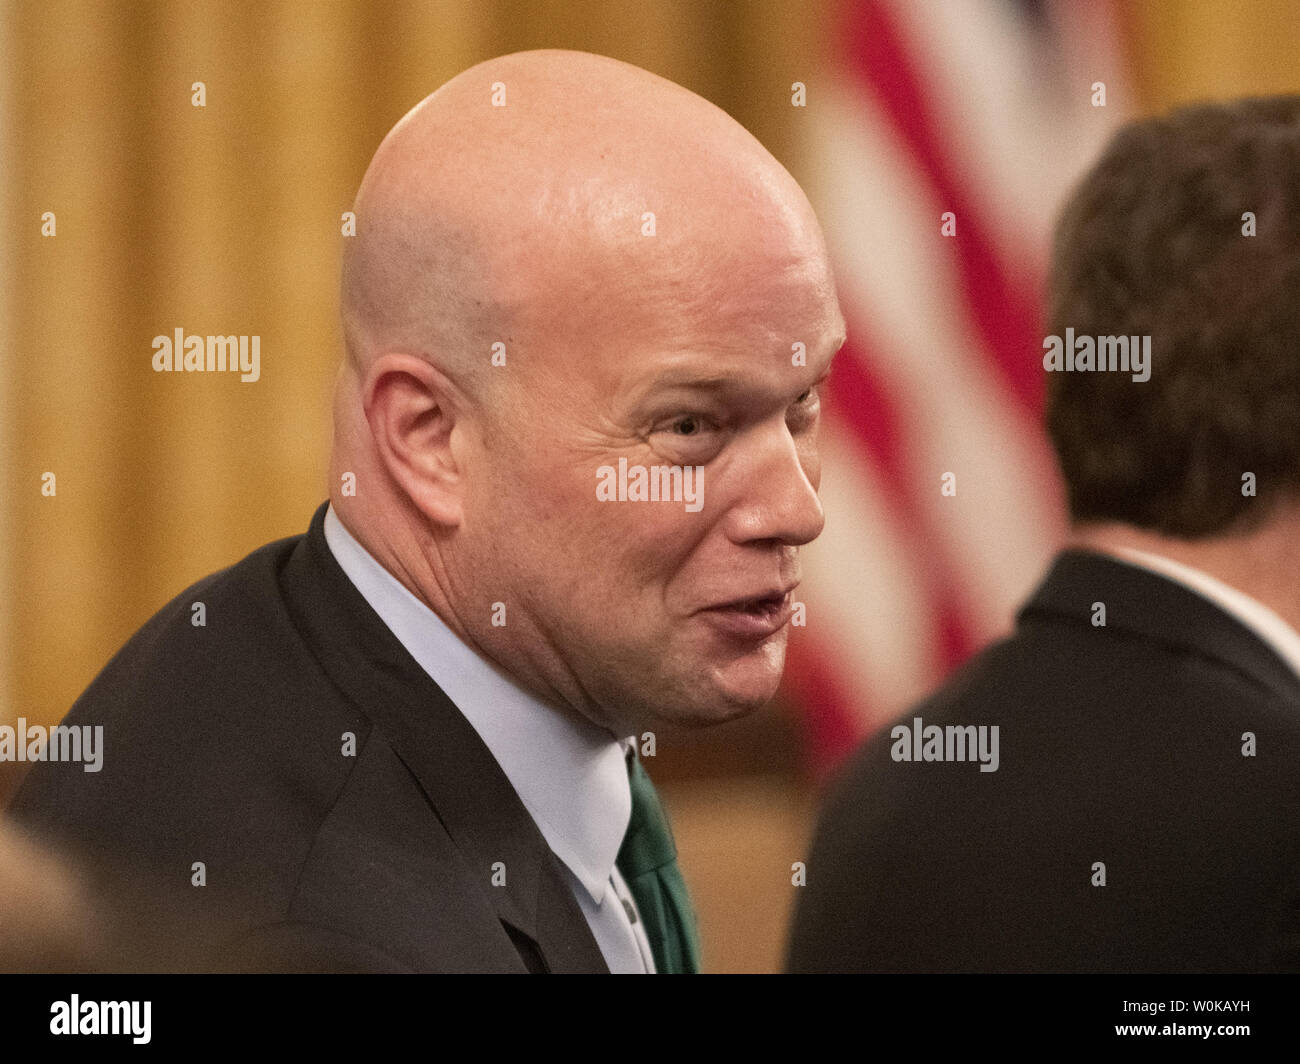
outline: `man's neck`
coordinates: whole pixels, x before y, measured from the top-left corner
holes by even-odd
[[[580,703],[571,696],[585,694],[576,683],[569,690],[553,684],[548,673],[534,662],[523,633],[532,630],[526,618],[515,617],[508,634],[504,628],[494,631],[498,638],[495,642],[476,639],[453,605],[444,581],[438,577],[408,524],[396,522],[382,536],[358,514],[331,498],[331,509],[341,528],[368,557],[383,569],[425,607],[462,643],[480,658],[506,674],[532,697],[546,704],[584,730],[596,726],[616,737],[638,733],[639,728],[614,722],[603,715],[579,709]]]

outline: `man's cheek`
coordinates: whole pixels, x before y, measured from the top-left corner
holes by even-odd
[[[508,509],[514,523],[523,530],[541,524],[556,529],[551,534],[572,534],[570,530],[591,521],[595,493],[586,482],[576,480],[571,471],[547,467],[525,466],[521,464],[497,490],[499,498]]]

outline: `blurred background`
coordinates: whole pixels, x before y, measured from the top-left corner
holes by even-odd
[[[1007,627],[1063,534],[1059,489],[1039,421],[1041,361],[1039,299],[1054,210],[1123,120],[1198,98],[1300,91],[1300,3],[1289,0],[942,0],[549,0],[305,0],[257,2],[6,1],[0,5],[0,724],[56,722],[112,654],[157,609],[193,581],[273,539],[301,533],[326,493],[330,390],[341,349],[336,314],[341,218],[382,135],[414,104],[462,69],[493,55],[545,46],[605,53],[660,74],[715,102],[753,132],[809,192],[832,246],[850,338],[831,385],[824,436],[826,533],[804,553],[806,627],[793,630],[783,698],[752,718],[703,733],[660,735],[652,771],[672,815],[684,872],[700,913],[706,971],[775,971],[820,786],[852,747]],[[152,372],[152,337],[185,332],[261,335],[261,381]],[[0,806],[25,766],[0,760]]]

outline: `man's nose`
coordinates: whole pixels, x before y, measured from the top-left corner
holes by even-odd
[[[735,500],[727,514],[727,534],[736,543],[769,540],[797,546],[810,542],[820,534],[824,526],[824,512],[810,475],[819,476],[819,459],[815,443],[798,444],[783,425],[779,430],[765,433],[743,474],[743,481],[737,485]]]

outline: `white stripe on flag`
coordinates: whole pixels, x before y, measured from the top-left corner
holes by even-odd
[[[937,634],[924,580],[908,542],[908,531],[900,526],[873,468],[856,453],[843,425],[827,417],[820,432],[823,473],[820,493],[826,513],[826,528],[818,539],[801,549],[802,585],[797,595],[809,605],[808,631],[842,677],[844,691],[862,697],[850,707],[865,728],[896,713],[930,689],[938,679]],[[877,720],[865,719],[868,708]]]
[[[953,596],[979,639],[1003,632],[1056,546],[1061,522],[1052,485],[1052,465],[1042,437],[991,373],[957,293],[960,289],[951,252],[939,230],[940,207],[914,177],[890,129],[869,99],[823,98],[810,118],[816,134],[814,154],[822,169],[813,200],[828,236],[852,334],[855,319],[866,325],[881,360],[865,368],[881,382],[900,414],[901,447],[918,507],[928,516],[956,583]],[[940,473],[957,472],[957,497],[940,497]]]
[[[963,188],[979,208],[986,231],[998,247],[1002,263],[1020,278],[1040,276],[1045,269],[1055,211],[1075,180],[1094,159],[1122,117],[1122,106],[1092,107],[1091,84],[1100,79],[1113,91],[1122,83],[1117,56],[1106,62],[1093,50],[1091,69],[1076,69],[1077,82],[1056,82],[1047,51],[1036,48],[1039,42],[1009,0],[946,0],[941,4],[918,4],[904,0],[885,0],[904,40],[910,57],[925,85],[936,134],[951,157],[953,171],[963,178]],[[1061,57],[1069,62],[1069,41],[1058,38],[1067,50]]]

